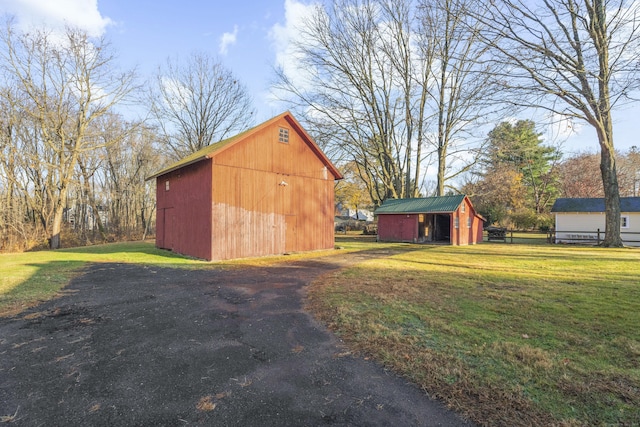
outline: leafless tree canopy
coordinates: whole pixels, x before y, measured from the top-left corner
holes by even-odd
[[[51,248],[60,247],[60,233],[68,196],[78,167],[89,154],[110,143],[98,137],[94,124],[135,89],[133,73],[121,73],[116,70],[107,43],[102,39],[90,39],[86,33],[70,28],[60,35],[42,31],[23,34],[16,33],[9,20],[0,33],[0,67],[4,77],[1,96],[6,124],[3,128],[3,163],[8,185],[8,194],[23,194],[30,212],[47,233]]]
[[[326,7],[318,6],[313,15],[299,24],[300,36],[286,66],[279,69],[275,92],[288,102],[296,105],[304,120],[334,158],[355,162],[375,204],[389,198],[416,197],[424,187],[425,169],[432,155],[439,165],[438,192],[443,194],[446,180],[455,176],[469,162],[468,149],[463,143],[473,125],[490,116],[486,104],[481,108],[488,88],[488,80],[474,61],[481,52],[467,21],[463,23],[459,9],[472,6],[470,2],[446,0],[416,4],[412,1],[352,0],[336,0]],[[456,171],[452,166],[457,157]]]
[[[486,27],[483,37],[491,49],[486,61],[496,64],[496,77],[502,88],[501,98],[523,107],[535,107],[588,123],[596,132],[600,146],[600,166],[605,197],[607,234],[604,244],[610,246],[621,246],[619,193],[615,158],[613,124],[610,113],[615,106],[630,101],[640,85],[638,77],[640,54],[640,4],[634,1],[578,0],[544,0],[537,2],[521,0],[495,0],[490,3],[485,15],[478,17]]]
[[[480,152],[479,147],[471,145],[476,142],[473,137],[478,128],[496,116],[490,113],[497,111],[497,104],[490,104],[491,95],[494,91],[492,74],[493,68],[478,61],[487,53],[487,46],[481,42],[479,34],[484,30],[484,26],[474,14],[480,15],[484,9],[479,9],[473,1],[463,0],[440,0],[436,1],[424,0],[418,7],[417,18],[420,22],[416,37],[418,46],[423,58],[431,58],[432,67],[425,80],[429,85],[427,106],[434,116],[428,127],[430,131],[427,141],[437,155],[437,195],[444,195],[447,182],[467,171],[475,162]],[[466,161],[460,162],[459,159],[467,157]]]
[[[179,158],[245,130],[253,123],[255,114],[252,105],[252,99],[246,89],[234,75],[219,62],[206,54],[191,54],[185,63],[169,59],[164,67],[159,68],[152,97],[152,114],[161,133],[163,143],[168,147],[170,154],[175,158]]]

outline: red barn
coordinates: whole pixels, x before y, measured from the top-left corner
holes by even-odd
[[[188,156],[148,178],[157,180],[156,246],[202,259],[217,260],[280,254],[290,252],[334,248],[334,181],[343,177],[291,114],[286,112],[236,136],[206,147]]]
[[[476,213],[468,197],[464,195],[403,199],[390,199],[384,202],[375,212],[378,218],[378,240],[383,241],[410,242],[416,243],[427,242],[434,242],[448,243],[454,245],[464,245],[482,242],[483,218]]]

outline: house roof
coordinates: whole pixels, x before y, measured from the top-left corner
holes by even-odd
[[[558,198],[555,202],[550,212],[575,212],[596,213],[605,212],[604,198]],[[640,212],[640,197],[624,197],[620,199],[620,204],[621,212]]]
[[[229,138],[205,147],[160,170],[145,179],[150,180],[203,160],[212,158],[237,143],[284,118],[302,138],[316,155],[325,165],[330,172],[334,175],[335,179],[342,179],[342,175],[322,151],[317,144],[307,133],[289,111],[287,111],[241,133]]]
[[[396,199],[387,199],[380,207],[376,209],[375,214],[396,214],[419,213],[448,213],[456,211],[464,199],[466,195],[455,195],[451,196],[442,196],[422,198]]]

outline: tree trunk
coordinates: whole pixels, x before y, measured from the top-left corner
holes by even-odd
[[[444,187],[446,167],[446,159],[447,153],[446,147],[443,143],[439,143],[438,152],[438,161],[437,184],[437,196],[444,196]]]
[[[101,218],[95,198],[94,192],[93,192],[89,183],[91,177],[83,161],[79,158],[78,164],[81,170],[83,181],[82,185],[84,193],[86,196],[92,209],[93,219],[98,228],[102,241],[106,241],[107,239],[105,228]]]
[[[60,236],[62,224],[64,209],[64,205],[65,204],[61,203],[56,206],[53,218],[51,235],[49,239],[49,247],[53,250],[61,248],[61,236]]]
[[[603,183],[605,207],[605,238],[603,242],[603,246],[608,247],[622,247],[623,245],[620,232],[621,218],[619,189],[617,175],[614,151],[610,144],[601,143],[601,159],[600,166]]]

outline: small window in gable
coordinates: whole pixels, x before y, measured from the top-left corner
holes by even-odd
[[[289,129],[280,127],[282,128],[279,128],[279,142],[287,144],[289,143]]]
[[[461,212],[464,213],[465,213],[466,205],[463,203],[461,206]]]
[[[170,189],[170,182],[171,181],[167,180],[165,182],[165,191],[169,191]]]
[[[621,216],[621,228],[629,228],[629,217],[627,216]]]

